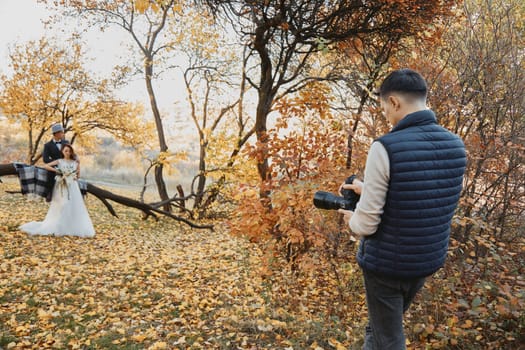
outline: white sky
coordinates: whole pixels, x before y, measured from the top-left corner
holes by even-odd
[[[30,0],[0,0],[0,63],[1,61],[0,70],[5,71],[7,56],[7,49],[8,45],[12,45],[17,42],[38,39],[44,31],[40,18],[44,16],[46,12],[41,6],[36,4],[36,1]]]

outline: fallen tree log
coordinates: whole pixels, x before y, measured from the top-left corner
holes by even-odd
[[[157,213],[171,218],[177,221],[183,222],[193,228],[213,230],[213,225],[204,225],[198,224],[185,218],[160,209],[154,206],[126,197],[108,191],[87,182],[87,193],[91,194],[102,201],[102,202],[113,216],[118,217],[113,207],[109,201],[113,201],[122,205],[140,210],[145,214],[145,218],[151,216],[157,219]],[[0,164],[0,177],[3,176],[13,175],[18,176],[16,169],[13,164],[9,163],[10,164]]]
[[[1,176],[10,175],[18,175],[16,170],[13,164],[9,163],[10,164],[0,164],[0,178]]]

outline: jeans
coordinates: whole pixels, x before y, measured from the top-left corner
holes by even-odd
[[[402,280],[394,279],[378,275],[368,271],[363,271],[367,302],[369,323],[366,329],[363,350],[391,350],[406,349],[403,325],[403,314],[408,309],[416,294],[424,286],[425,278],[419,278],[407,280]]]

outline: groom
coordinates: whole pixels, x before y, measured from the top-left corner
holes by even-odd
[[[43,154],[42,154],[44,163],[49,163],[55,160],[63,158],[63,156],[61,152],[62,146],[70,143],[64,139],[64,130],[62,124],[58,123],[53,125],[52,125],[51,129],[53,136],[52,140],[44,144]],[[46,201],[49,202],[51,201],[52,192],[55,182],[55,174],[50,172],[49,172],[48,176],[47,187],[49,191],[46,197]]]
[[[62,145],[70,143],[64,139],[64,130],[62,124],[54,124],[51,128],[52,133],[54,137],[49,142],[45,143],[43,153],[43,160],[46,164],[63,157],[61,153]]]

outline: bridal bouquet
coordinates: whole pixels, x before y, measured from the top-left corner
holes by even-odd
[[[68,194],[68,200],[69,198],[69,185],[71,185],[76,179],[76,167],[66,167],[68,166],[60,167],[60,166],[56,168],[56,177],[55,175],[56,186],[60,186],[59,187],[62,193],[64,189],[66,189]]]
[[[74,169],[63,169],[57,168],[56,172],[57,176],[57,177],[61,177],[65,178],[70,177],[76,175],[76,170]]]

